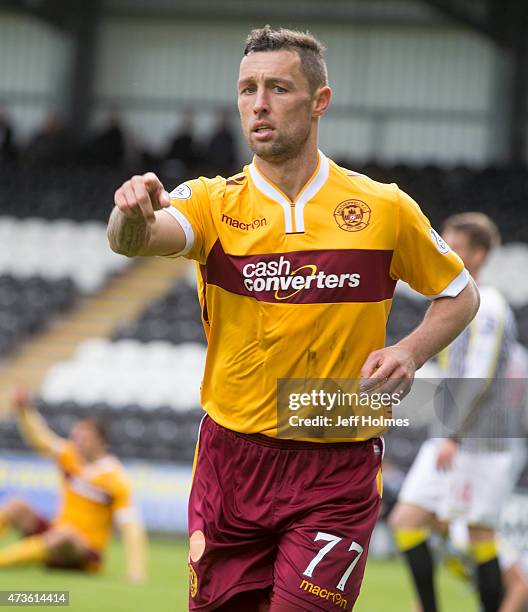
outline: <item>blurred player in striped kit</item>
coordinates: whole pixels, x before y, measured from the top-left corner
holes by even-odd
[[[512,311],[501,294],[494,287],[480,286],[481,306],[476,318],[439,357],[439,364],[445,377],[442,392],[436,405],[436,419],[431,428],[431,439],[424,443],[402,487],[397,504],[390,519],[398,547],[405,555],[424,612],[435,612],[438,608],[434,589],[432,557],[428,542],[431,527],[446,531],[446,524],[456,519],[463,519],[468,527],[470,555],[476,566],[476,582],[484,612],[495,612],[501,608],[503,589],[495,532],[502,504],[513,486],[514,458],[512,437],[519,427],[519,413],[511,410],[512,383],[506,380],[509,359],[516,344],[516,328]],[[476,280],[490,252],[501,240],[494,222],[482,213],[463,213],[449,218],[444,224],[443,237],[464,262]]]

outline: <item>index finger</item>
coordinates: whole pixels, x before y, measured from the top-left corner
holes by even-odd
[[[163,185],[160,180],[155,173],[151,172],[147,172],[147,173],[143,175],[143,182],[149,194],[153,194],[157,192],[160,188],[163,189]]]

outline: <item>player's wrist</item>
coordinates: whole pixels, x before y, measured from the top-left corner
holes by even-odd
[[[415,371],[421,367],[425,362],[425,358],[423,361],[416,345],[408,339],[405,339],[395,345],[394,344],[395,348],[405,351],[407,354],[407,360],[410,367]]]

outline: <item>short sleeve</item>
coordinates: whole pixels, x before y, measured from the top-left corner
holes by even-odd
[[[398,201],[397,234],[395,247],[391,264],[390,274],[393,279],[405,281],[415,290],[430,299],[434,299],[442,297],[454,297],[462,291],[469,281],[469,275],[460,258],[451,250],[447,244],[431,226],[427,218],[413,199],[398,189]]]
[[[131,486],[126,478],[116,475],[113,479],[111,488],[112,500],[112,510],[117,521],[117,522],[122,523],[137,519],[136,511],[132,503],[132,497]]]
[[[53,450],[53,458],[62,471],[70,473],[75,472],[79,467],[79,459],[73,443],[69,441],[64,441]]]
[[[184,231],[186,242],[184,249],[178,253],[171,254],[171,256],[182,256],[204,264],[208,252],[214,242],[215,230],[211,213],[211,194],[207,183],[212,181],[200,178],[182,183],[170,193],[171,206],[163,210],[177,220]]]

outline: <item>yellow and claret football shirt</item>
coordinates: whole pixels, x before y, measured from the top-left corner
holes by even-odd
[[[201,392],[203,407],[215,422],[238,432],[276,435],[276,391],[279,378],[360,378],[360,370],[369,353],[384,346],[386,324],[397,279],[401,279],[428,298],[455,296],[466,286],[469,276],[460,260],[432,228],[416,203],[394,184],[384,184],[340,167],[320,152],[317,169],[294,202],[263,176],[253,162],[232,178],[201,178],[183,183],[171,193],[171,207],[165,210],[181,223],[187,244],[180,254],[198,262],[199,296],[209,346]]]
[[[55,459],[62,474],[62,490],[60,508],[53,524],[68,525],[76,529],[85,539],[91,548],[100,553],[106,547],[111,532],[113,516],[119,521],[125,522],[133,517],[134,513],[131,504],[131,489],[121,464],[115,457],[107,456],[92,463],[84,463],[71,442],[63,442],[55,453]]]

